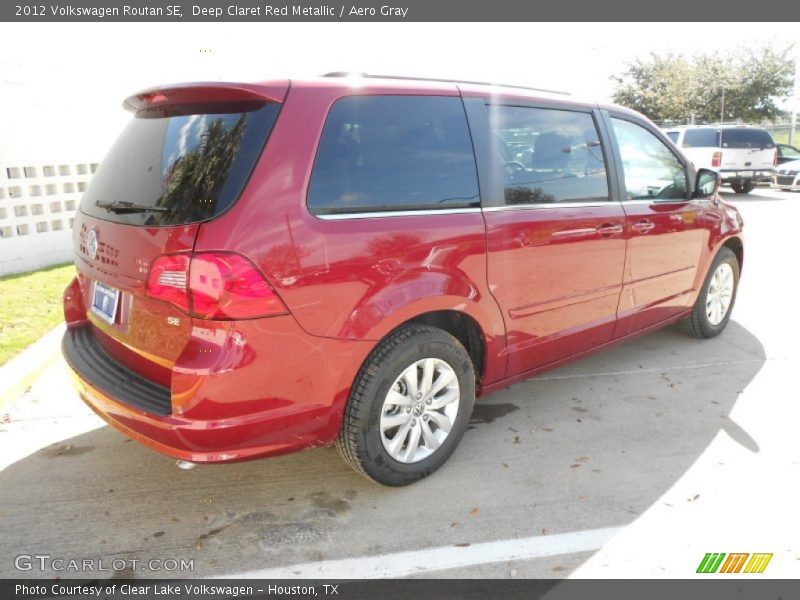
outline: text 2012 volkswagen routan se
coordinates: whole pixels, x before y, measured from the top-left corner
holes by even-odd
[[[133,118],[109,152],[84,194],[73,231],[78,274],[64,294],[67,329],[62,346],[84,401],[116,429],[169,456],[198,463],[236,461],[335,443],[351,466],[379,483],[404,486],[429,474],[445,463],[463,436],[475,398],[585,354],[676,321],[697,338],[714,337],[726,327],[733,306],[743,258],[742,221],[736,209],[719,200],[717,173],[694,169],[652,123],[632,110],[574,100],[568,95],[500,86],[410,79],[332,76],[308,81],[273,81],[257,84],[199,83],[149,89],[124,101]]]

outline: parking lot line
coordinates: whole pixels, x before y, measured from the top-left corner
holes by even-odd
[[[276,568],[270,568],[224,575],[229,578],[285,579],[303,578],[308,579],[361,579],[406,577],[431,572],[501,562],[526,560],[550,556],[571,554],[597,550],[622,530],[622,527],[610,527],[550,535],[545,535],[472,544],[461,544],[379,555],[305,563]]]

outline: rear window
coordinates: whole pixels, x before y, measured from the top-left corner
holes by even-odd
[[[758,129],[743,128],[741,129],[723,129],[721,134],[722,148],[729,148],[760,149],[769,148],[774,148],[774,143],[772,137],[766,130]]]
[[[719,130],[712,128],[703,128],[699,129],[688,129],[685,133],[682,146],[688,148],[699,147],[719,147]]]
[[[277,116],[279,104],[267,103],[254,110],[243,112],[230,112],[191,114],[159,118],[134,118],[123,131],[99,167],[81,201],[81,211],[91,216],[110,221],[132,225],[155,226],[178,225],[206,220],[221,214],[236,201],[252,171]]]
[[[309,186],[307,203],[310,211],[317,215],[343,214],[361,212],[455,208],[477,206],[479,202],[477,172],[465,112],[459,97],[378,96],[353,96],[341,99],[333,105],[324,127]]]

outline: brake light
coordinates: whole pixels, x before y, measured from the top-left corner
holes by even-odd
[[[778,161],[778,152],[776,148],[773,159],[773,166],[777,166],[779,164]]]
[[[170,302],[182,310],[188,312],[189,308],[189,300],[187,288],[189,265],[189,254],[160,255],[152,264],[148,278],[146,291],[148,296]]]
[[[718,151],[713,153],[712,162],[711,166],[714,167],[719,167],[721,166],[722,156],[722,151]]]
[[[287,313],[287,309],[258,269],[245,257],[231,252],[202,252],[191,254],[162,255],[153,262],[147,282],[147,295],[169,302],[195,317],[207,319],[241,319],[273,316]]]

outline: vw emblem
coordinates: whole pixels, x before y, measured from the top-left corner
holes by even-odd
[[[94,260],[96,258],[98,249],[98,242],[96,230],[93,229],[89,231],[87,238],[87,248],[88,254],[90,259]]]

